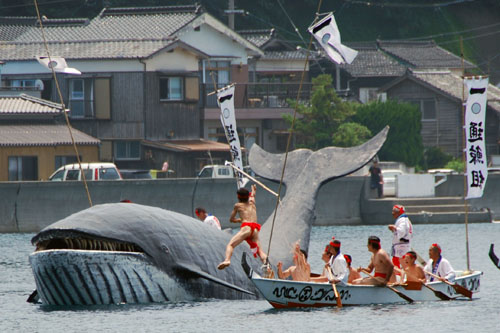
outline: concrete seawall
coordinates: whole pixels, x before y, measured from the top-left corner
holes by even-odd
[[[127,198],[133,202],[167,209],[191,216],[195,207],[202,206],[218,217],[224,228],[238,226],[229,223],[229,216],[236,199],[235,192],[237,188],[233,179],[163,179],[161,180],[138,180],[89,182],[89,191],[94,205],[120,201]],[[82,183],[78,182],[0,182],[0,232],[37,232],[52,223],[88,207],[89,203]],[[383,201],[376,205],[362,205],[367,192],[365,184],[367,177],[345,177],[325,184],[319,191],[315,210],[316,216],[315,225],[336,225],[379,224],[388,222],[392,201]],[[500,174],[489,176],[484,198],[471,200],[471,205],[478,208],[487,207],[491,210],[494,219],[500,219]],[[258,217],[263,223],[274,210],[276,204],[275,197],[259,187],[257,195]],[[436,196],[459,196],[463,191],[463,178],[459,176],[450,176],[447,181],[436,189]],[[276,192],[279,184],[263,180],[265,184]]]

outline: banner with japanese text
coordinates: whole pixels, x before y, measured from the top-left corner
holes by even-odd
[[[233,162],[236,167],[241,170],[243,169],[242,151],[241,150],[240,142],[237,131],[234,104],[234,94],[235,88],[234,85],[222,90],[217,93],[218,103],[221,110],[221,114],[220,118],[225,132],[226,137],[230,146],[230,152],[232,156]],[[236,172],[238,180],[238,188],[242,187],[249,181],[240,172]]]
[[[468,95],[465,105],[465,119],[466,155],[467,185],[467,194],[465,199],[479,198],[482,197],[488,175],[487,166],[487,160],[485,146],[485,119],[487,103],[487,98],[488,78],[466,78],[464,82]]]

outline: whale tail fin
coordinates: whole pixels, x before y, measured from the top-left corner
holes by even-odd
[[[320,183],[345,176],[360,169],[372,159],[382,146],[386,139],[389,130],[389,126],[387,126],[370,140],[358,146],[346,148],[334,147],[327,147],[314,152],[308,149],[298,149],[288,153],[287,164],[284,175],[283,181],[286,185],[295,180],[304,172],[308,172],[307,177]],[[257,145],[255,143],[250,150],[249,161],[253,171],[262,177],[275,181],[280,181],[285,154],[273,154],[267,152]]]

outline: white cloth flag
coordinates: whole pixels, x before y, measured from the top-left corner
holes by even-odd
[[[234,93],[235,89],[234,85],[217,93],[218,103],[221,109],[221,117],[220,117],[225,133],[227,139],[230,146],[230,151],[235,166],[239,169],[243,169],[242,155],[239,137],[238,136],[236,124],[234,104]],[[238,188],[244,187],[248,180],[240,172],[236,172],[238,179]]]
[[[351,64],[355,57],[357,56],[358,52],[342,44],[341,43],[341,37],[333,13],[331,13],[318,22],[308,28],[309,32],[313,34],[313,35],[331,59],[333,61],[338,64],[346,63]]]
[[[482,197],[488,175],[487,166],[487,162],[485,146],[485,119],[487,103],[487,98],[488,78],[481,78],[477,79],[471,78],[467,78],[464,82],[468,93],[468,97],[466,102],[465,119],[466,153],[467,181],[468,185],[466,199],[477,198]]]
[[[81,75],[81,73],[78,69],[68,67],[66,62],[64,58],[60,57],[51,57],[49,61],[49,57],[43,56],[38,56],[36,57],[39,63],[45,67],[50,70],[53,68],[56,73],[61,73],[77,75]]]

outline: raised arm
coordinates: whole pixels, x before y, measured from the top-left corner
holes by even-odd
[[[254,183],[251,187],[251,192],[249,200],[250,203],[254,203],[255,205],[255,200],[257,188],[255,184]]]

